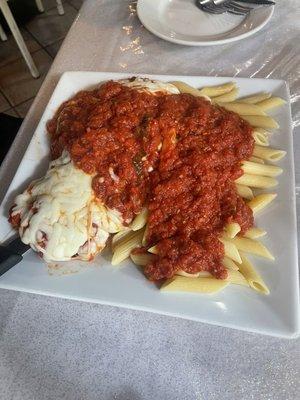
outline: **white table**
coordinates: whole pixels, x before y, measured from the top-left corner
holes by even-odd
[[[172,400],[210,400],[219,399],[294,400],[299,397],[300,381],[300,340],[283,340],[162,316],[110,307],[0,290],[0,399],[41,400],[45,399],[96,400]],[[142,27],[134,11],[134,2],[123,0],[87,0],[82,8],[49,72],[47,77],[20,130],[18,137],[0,172],[0,198],[4,193],[56,83],[63,72],[71,70],[126,71],[137,73],[155,73],[283,78],[288,81],[291,89],[295,127],[300,124],[299,98],[300,94],[299,79],[299,5],[297,0],[278,1],[272,21],[263,31],[241,42],[209,48],[190,48],[167,43],[153,36]],[[299,128],[295,128],[295,149],[296,163],[300,156]],[[296,184],[300,188],[300,167],[296,164]]]

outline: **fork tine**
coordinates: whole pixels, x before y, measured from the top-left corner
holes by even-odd
[[[253,9],[253,7],[245,6],[242,5],[234,1],[230,1],[227,3],[233,6],[237,9],[240,9],[242,11],[249,11]]]
[[[196,4],[198,8],[205,12],[216,14],[231,13],[237,15],[244,15],[248,13],[252,8],[241,6],[240,6],[235,2],[231,0],[212,0],[208,1],[202,0],[196,0]]]
[[[251,11],[253,9],[251,8],[241,8],[237,6],[230,1],[228,2],[224,2],[224,7],[225,7],[229,10],[227,11],[237,15],[245,15]]]
[[[216,14],[221,14],[228,11],[224,9],[224,8],[207,5],[206,5],[201,8],[204,12],[205,11],[209,13]]]

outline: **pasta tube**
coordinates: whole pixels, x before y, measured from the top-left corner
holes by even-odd
[[[236,183],[248,186],[255,188],[262,188],[262,189],[266,188],[270,188],[275,186],[278,184],[277,180],[271,177],[267,177],[258,175],[246,174],[244,173],[242,176],[235,181]]]
[[[154,254],[158,254],[158,250],[156,245],[154,246],[153,246],[147,250],[149,251],[147,252]]]
[[[222,95],[216,96],[218,97],[213,97],[212,101],[214,102],[212,103],[225,102],[233,102],[237,98],[239,90],[235,87],[229,92]]]
[[[242,118],[248,122],[248,123],[254,127],[259,127],[269,129],[278,129],[279,127],[278,123],[272,118],[268,116],[258,115],[243,115]]]
[[[223,265],[228,269],[232,270],[237,271],[239,268],[232,259],[228,258],[229,257],[224,257],[223,260]]]
[[[182,93],[187,93],[197,97],[202,97],[210,101],[211,101],[209,97],[209,96],[202,92],[202,90],[199,90],[189,85],[184,82],[180,81],[172,81],[170,83],[177,87],[178,90]]]
[[[142,245],[145,246],[147,244],[147,240],[148,226],[146,225],[144,232],[144,234],[142,240]]]
[[[250,228],[244,235],[244,237],[251,239],[255,239],[266,235],[267,232],[259,228],[253,227],[254,228]]]
[[[266,194],[262,194],[258,195],[251,200],[250,201],[248,204],[248,206],[252,209],[253,213],[254,214],[266,207],[269,204],[277,197],[277,194],[265,193]]]
[[[160,290],[164,292],[168,292],[173,291],[196,292],[205,294],[209,294],[218,292],[225,288],[229,283],[230,281],[206,277],[191,278],[180,276],[176,276],[170,279],[169,279],[161,286]]]
[[[248,199],[252,199],[254,196],[252,190],[247,186],[239,184],[236,183],[236,187],[238,195],[242,197],[243,198]]]
[[[145,266],[150,263],[153,259],[155,257],[151,254],[147,253],[132,253],[131,252],[130,257],[134,264],[141,266]]]
[[[128,257],[133,249],[141,246],[142,242],[143,235],[143,231],[141,230],[139,231],[133,231],[131,232],[116,244],[113,255],[111,263],[113,264],[111,265],[117,265]]]
[[[241,261],[238,250],[234,243],[229,241],[231,239],[227,239],[221,238],[219,240],[223,243],[224,247],[225,256],[229,258],[238,263],[242,262]]]
[[[136,231],[143,228],[146,225],[148,216],[148,210],[145,206],[137,216],[136,216],[131,224],[131,229],[134,231]]]
[[[269,177],[274,177],[280,175],[283,171],[283,169],[277,166],[271,165],[256,163],[249,161],[244,161],[242,164],[242,168],[245,173],[248,173],[254,175],[261,175]]]
[[[200,91],[200,93],[205,95],[209,97],[214,97],[222,95],[229,92],[233,90],[236,86],[234,82],[230,82],[228,83],[227,83],[220,85],[208,87],[203,87]]]
[[[233,238],[240,232],[241,228],[239,224],[235,222],[233,223],[231,223],[227,224],[225,228],[226,234],[229,238]]]
[[[112,238],[111,247],[113,252],[117,244],[128,235],[131,231],[130,229],[126,229],[124,230],[119,232],[115,234]]]
[[[262,101],[271,97],[271,93],[257,93],[259,94],[249,96],[239,99],[240,102],[252,104],[256,104]]]
[[[256,145],[254,147],[253,155],[261,158],[268,161],[272,161],[274,162],[278,161],[283,158],[286,154],[286,152],[284,151],[271,148],[267,148]]]
[[[274,257],[269,251],[262,243],[252,239],[250,239],[243,237],[237,237],[233,239],[227,239],[232,243],[234,244],[237,249],[245,252],[250,253],[266,258],[270,260],[274,260]]]
[[[249,158],[249,161],[257,163],[263,164],[265,163],[263,159],[253,156]]]
[[[269,140],[266,134],[262,133],[261,131],[255,130],[253,132],[253,137],[256,144],[263,146],[269,146]]]
[[[240,265],[240,271],[243,275],[249,284],[251,288],[261,293],[268,295],[270,292],[268,288],[265,284],[259,273],[258,273],[250,262],[242,252],[241,254],[242,262]]]
[[[236,113],[243,116],[244,115],[266,115],[264,111],[259,107],[254,104],[250,104],[239,102],[227,102],[229,103],[219,101],[217,104],[225,109]]]
[[[287,102],[279,97],[271,97],[269,98],[261,101],[256,105],[263,111],[267,111],[274,108],[284,105]]]
[[[206,277],[210,277],[212,276],[209,272],[205,271],[198,272],[193,274],[185,272],[186,271],[181,270],[177,272],[176,275],[182,276],[190,278]]]
[[[225,279],[228,281],[232,284],[235,284],[245,286],[249,286],[248,282],[247,281],[243,275],[238,271],[234,270],[228,270],[228,277]]]
[[[271,135],[273,133],[265,129],[257,127],[255,130],[256,131],[261,133],[267,136]]]

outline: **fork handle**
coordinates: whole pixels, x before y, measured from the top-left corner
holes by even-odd
[[[263,5],[275,5],[275,2],[270,0],[236,0],[237,2],[244,3],[254,4]]]

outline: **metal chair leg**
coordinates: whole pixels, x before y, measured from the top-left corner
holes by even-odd
[[[64,15],[65,12],[64,11],[63,5],[61,0],[56,0],[57,8],[59,16],[60,15]]]
[[[28,67],[31,73],[34,78],[38,78],[40,75],[38,70],[29,52],[22,36],[9,7],[6,1],[7,0],[0,0],[0,8],[9,27],[23,56]]]
[[[2,41],[6,41],[7,40],[7,36],[1,25],[0,26],[0,37]]]
[[[44,6],[42,2],[42,0],[35,0],[36,4],[37,7],[39,12],[43,13],[45,11]]]

